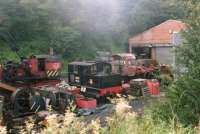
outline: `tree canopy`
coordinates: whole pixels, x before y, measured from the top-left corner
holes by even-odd
[[[184,67],[184,72],[181,72],[181,75],[178,75],[178,78],[174,83],[170,89],[169,96],[170,104],[172,105],[175,116],[176,114],[176,119],[182,123],[186,125],[194,125],[194,126],[198,125],[200,116],[200,98],[199,100],[200,92],[200,57],[200,22],[200,17],[199,19],[200,13],[200,1],[186,0],[188,1],[184,1],[185,7],[185,14],[184,21],[188,24],[188,28],[186,32],[183,35],[185,39],[184,43],[178,47],[176,51],[178,62],[181,67]]]
[[[64,59],[71,60],[78,58],[90,58],[94,57],[96,51],[100,50],[117,52],[121,52],[126,50],[128,38],[153,26],[173,17],[180,18],[183,16],[182,11],[184,10],[180,2],[178,3],[173,0],[168,1],[162,0],[128,0],[124,1],[118,0],[110,0],[108,1],[96,0],[32,0],[28,1],[24,0],[0,0],[0,48],[2,51],[0,54],[0,61],[11,60],[16,59],[20,56],[27,56],[31,54],[35,54],[46,53],[49,47],[53,47],[56,51],[56,53],[61,55]]]

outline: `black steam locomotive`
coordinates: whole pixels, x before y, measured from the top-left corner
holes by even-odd
[[[69,83],[71,86],[75,86],[79,87],[84,95],[84,96],[98,98],[103,97],[109,95],[120,93],[124,91],[124,90],[122,87],[123,82],[120,75],[118,74],[113,74],[112,71],[112,67],[110,63],[99,61],[84,61],[82,62],[73,62],[68,65],[68,71],[69,75],[68,76]]]

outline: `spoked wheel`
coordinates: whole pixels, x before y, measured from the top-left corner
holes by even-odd
[[[13,108],[13,112],[16,113],[20,114],[20,113],[24,114],[25,113],[30,112],[30,98],[32,97],[33,93],[34,92],[30,89],[19,89],[17,90],[13,93],[11,97],[11,101]]]
[[[46,105],[45,101],[39,92],[35,92],[33,96],[30,97],[30,104],[29,102],[30,106],[30,111],[35,113],[36,112],[41,111],[46,109]]]
[[[56,105],[54,106],[56,111],[58,111],[60,113],[65,113],[65,112],[67,108],[67,107],[71,107],[69,106],[75,102],[75,97],[74,97],[71,95],[61,91],[57,91],[56,93],[55,91],[56,101]]]

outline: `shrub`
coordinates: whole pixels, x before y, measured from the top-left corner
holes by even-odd
[[[188,76],[184,76],[180,78],[170,87],[169,95],[168,93],[168,97],[170,100],[170,104],[171,102],[174,111],[179,121],[186,125],[197,125],[199,121],[200,113],[200,97],[199,99],[200,93],[200,88],[199,90],[200,81],[199,79],[195,79]]]
[[[89,122],[85,122],[85,120],[81,118],[77,118],[74,113],[67,112],[65,116],[60,118],[64,121],[60,122],[59,117],[55,115],[53,115],[47,118],[48,123],[46,128],[39,133],[44,134],[54,133],[71,134],[89,134],[87,133],[96,134],[132,134],[130,133],[139,134],[171,134],[169,133],[176,134],[192,134],[197,132],[196,128],[189,127],[185,127],[175,120],[173,119],[169,120],[169,122],[166,122],[160,118],[155,119],[153,116],[154,115],[153,111],[156,111],[151,108],[152,107],[145,109],[145,113],[143,116],[139,116],[135,113],[130,110],[130,106],[128,106],[126,102],[119,102],[116,107],[115,111],[111,116],[107,117],[106,124],[102,125],[99,119],[96,119]],[[27,132],[29,133],[33,133],[30,128],[33,125],[28,125],[29,127],[27,127],[26,131],[22,131],[25,133]],[[155,104],[154,107],[155,109]],[[167,112],[169,111],[164,111]]]

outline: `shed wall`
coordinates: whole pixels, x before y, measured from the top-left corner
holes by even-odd
[[[174,65],[175,63],[175,54],[172,46],[170,47],[156,47],[156,58],[158,62],[158,63],[163,64],[167,64]]]

